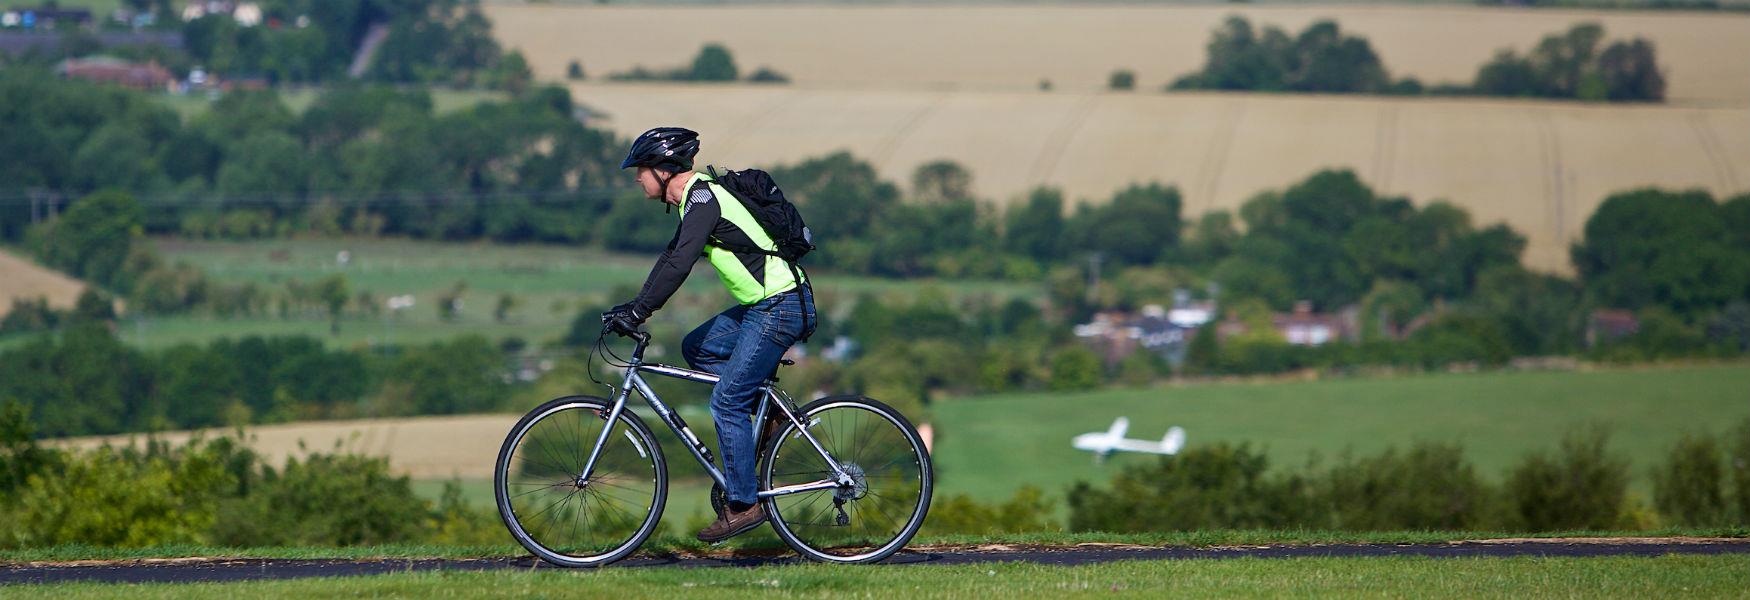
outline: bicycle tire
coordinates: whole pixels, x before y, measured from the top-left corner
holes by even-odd
[[[665,458],[650,429],[631,410],[623,410],[617,419],[622,425],[609,435],[590,481],[581,487],[565,479],[551,480],[556,474],[581,472],[600,429],[589,430],[585,425],[604,421],[613,403],[597,396],[568,396],[551,400],[525,414],[507,435],[497,457],[494,482],[495,499],[502,522],[520,545],[548,563],[565,567],[599,567],[627,557],[646,541],[659,525],[668,490]],[[549,530],[558,515],[573,511],[567,537],[571,550],[554,541],[561,536]],[[641,510],[620,509],[615,503],[625,501],[637,509],[646,488],[642,479],[649,476],[648,503]],[[541,498],[566,493],[562,501],[539,504]],[[622,540],[617,527],[633,524],[637,526]],[[562,421],[568,412],[577,426],[569,429]],[[587,541],[579,541],[577,530],[582,524]],[[555,471],[538,480],[537,470]],[[538,436],[558,436],[556,443]],[[531,531],[543,523],[540,536]],[[594,534],[598,524],[604,530],[598,537]],[[540,493],[534,501],[525,498]]]
[[[808,560],[846,564],[880,562],[905,546],[921,527],[928,512],[933,490],[933,469],[929,453],[917,431],[901,413],[884,403],[862,396],[839,396],[820,399],[801,408],[801,421],[842,467],[860,474],[863,481],[849,489],[822,490],[763,499],[773,531],[786,543]],[[786,423],[767,445],[761,472],[762,489],[805,482],[809,478],[825,477],[826,464],[805,437],[797,434],[796,423]],[[835,498],[831,513],[819,502],[822,498]],[[911,511],[896,518],[888,509]],[[905,481],[915,474],[915,492]],[[882,522],[898,526],[889,530],[880,529]],[[866,428],[853,420],[870,418]],[[825,516],[832,516],[834,523],[826,523]],[[869,458],[880,462],[864,464]],[[783,465],[784,473],[774,472]]]

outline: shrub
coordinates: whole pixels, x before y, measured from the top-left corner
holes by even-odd
[[[1520,527],[1535,531],[1612,528],[1622,516],[1628,476],[1626,461],[1605,451],[1609,435],[1599,426],[1571,431],[1563,438],[1556,454],[1539,453],[1528,456],[1510,474],[1506,487]]]
[[[414,496],[409,478],[390,476],[387,458],[342,454],[312,454],[302,460],[290,459],[281,473],[265,466],[258,489],[223,506],[213,526],[213,542],[237,546],[294,545],[364,545],[415,540],[430,511],[428,503]]]
[[[1712,436],[1685,434],[1671,449],[1665,462],[1654,469],[1652,475],[1655,491],[1655,503],[1661,514],[1672,523],[1688,526],[1711,526],[1723,524],[1727,513],[1727,508],[1722,488],[1724,469],[1720,459],[1721,449]]]
[[[1281,527],[1305,523],[1310,509],[1304,481],[1297,477],[1266,478],[1267,458],[1247,445],[1221,444],[1189,449],[1176,456],[1164,457],[1154,463],[1127,467],[1114,478],[1109,489],[1097,489],[1082,481],[1074,485],[1068,493],[1070,531],[1134,532],[1139,531],[1176,531],[1218,528],[1254,528]]]
[[[1356,460],[1344,459],[1320,477],[1319,502],[1329,514],[1329,528],[1345,530],[1384,530],[1417,529],[1461,530],[1482,528],[1488,519],[1493,493],[1464,458],[1462,446],[1422,441],[1401,454],[1392,448],[1375,457]]]
[[[4,506],[14,492],[23,486],[31,476],[54,469],[61,459],[59,452],[42,448],[35,443],[34,432],[27,407],[14,401],[8,400],[0,403],[0,507]]]
[[[143,453],[130,449],[118,450],[107,446],[66,461],[60,470],[31,476],[19,499],[16,513],[17,525],[8,541],[23,546],[82,544],[113,547],[136,547],[207,542],[217,503],[235,487],[235,478],[226,469],[226,448],[197,442],[172,452],[158,445]]]
[[[1055,502],[1045,497],[1043,491],[1031,485],[1022,486],[1009,500],[994,504],[982,504],[965,493],[932,501],[926,531],[930,534],[964,534],[987,535],[1061,530],[1061,525],[1052,519]]]
[[[1746,419],[1728,434],[1729,448],[1728,469],[1731,473],[1732,498],[1735,504],[1738,525],[1750,525],[1750,419]]]

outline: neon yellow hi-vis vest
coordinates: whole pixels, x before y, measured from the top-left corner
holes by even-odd
[[[776,256],[768,256],[764,268],[763,285],[731,251],[708,242],[704,253],[733,297],[742,305],[749,305],[796,288],[798,283],[786,261]],[[683,189],[690,192],[695,182],[704,181],[716,198],[722,217],[744,232],[759,249],[776,252],[777,246],[740,201],[705,173],[695,173]],[[682,198],[680,214],[683,219],[688,202]]]

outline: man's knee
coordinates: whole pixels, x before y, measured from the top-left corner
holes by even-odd
[[[694,369],[699,368],[703,342],[705,335],[705,327],[695,329],[682,339],[681,353],[684,360]]]

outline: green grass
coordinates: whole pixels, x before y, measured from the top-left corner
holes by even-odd
[[[1750,584],[1750,555],[1641,557],[1468,559],[1374,558],[1349,559],[1125,561],[1075,567],[1006,563],[941,566],[848,568],[826,565],[793,565],[738,569],[606,569],[590,571],[524,570],[411,573],[379,576],[234,583],[108,585],[87,583],[8,587],[6,596],[21,598],[50,597],[59,599],[95,597],[184,598],[390,596],[399,597],[520,597],[585,596],[752,598],[860,595],[918,598],[1123,596],[1128,597],[1220,596],[1225,597],[1337,596],[1348,597],[1720,597],[1741,595]]]
[[[1403,531],[1375,532],[1299,530],[1219,530],[1155,533],[1079,533],[1049,532],[985,535],[918,535],[907,547],[1007,545],[1016,546],[1068,546],[1087,543],[1190,548],[1272,545],[1387,544],[1439,544],[1459,541],[1516,538],[1546,538],[1677,537],[1750,538],[1750,528],[1724,528],[1720,529],[1670,529],[1654,531],[1592,531],[1524,533],[1444,531]],[[298,559],[384,559],[525,557],[529,554],[506,537],[504,543],[478,545],[400,544],[343,547],[294,546],[238,548],[200,545],[173,545],[138,548],[122,548],[76,545],[0,550],[0,563],[81,561],[88,560],[113,561],[190,557]],[[678,553],[713,553],[720,552],[788,555],[792,552],[765,527],[721,545],[708,545],[692,540],[690,531],[654,536],[639,548],[640,555],[660,556]]]
[[[939,494],[970,493],[987,502],[1005,498],[1024,483],[1038,486],[1055,496],[1077,479],[1103,483],[1125,465],[1154,460],[1151,456],[1116,454],[1100,465],[1090,454],[1070,448],[1073,435],[1107,429],[1114,417],[1124,415],[1132,421],[1127,437],[1158,440],[1170,425],[1185,427],[1189,445],[1240,441],[1266,450],[1275,467],[1299,467],[1315,451],[1330,459],[1349,448],[1362,456],[1421,440],[1458,441],[1483,476],[1497,480],[1528,452],[1550,449],[1568,427],[1596,421],[1612,428],[1611,448],[1629,459],[1636,492],[1646,493],[1648,468],[1661,460],[1671,444],[1685,432],[1719,432],[1750,416],[1750,365],[1609,370],[1590,372],[1509,372],[1268,383],[1205,383],[1079,393],[1032,393],[945,400],[934,405]]]

